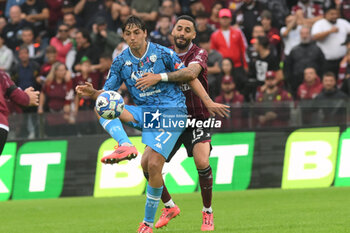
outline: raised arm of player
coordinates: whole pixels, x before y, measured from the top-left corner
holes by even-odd
[[[214,102],[209,96],[208,94],[198,79],[195,79],[188,82],[189,86],[190,84],[191,89],[202,101],[208,110],[211,116],[215,116],[217,114],[222,117],[226,116],[227,118],[228,116],[230,106]]]
[[[188,67],[172,72],[170,72],[166,74],[168,78],[167,82],[188,82],[197,78],[200,73],[202,69],[201,65],[200,65],[196,63],[192,63],[194,64],[190,64]],[[155,85],[162,80],[161,74],[147,73],[145,73],[140,79],[136,80],[136,85],[135,83],[136,88],[141,89],[142,91],[150,87],[151,86]]]

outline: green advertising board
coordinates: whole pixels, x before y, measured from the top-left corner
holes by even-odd
[[[213,135],[212,140],[213,149],[209,161],[212,168],[213,176],[213,190],[242,190],[247,189],[250,183],[254,148],[255,133],[235,133],[217,134]],[[171,161],[166,167],[165,183],[170,193],[187,193],[195,191],[198,187],[198,173],[192,157],[187,159],[187,153],[185,148],[180,148]]]
[[[59,197],[62,191],[65,171],[66,156],[67,148],[67,141],[42,141],[38,142],[28,142],[21,146],[17,154],[17,158],[13,194],[12,199],[16,200],[21,199],[57,198]]]
[[[344,132],[343,132],[340,138],[339,143],[338,156],[336,172],[336,176],[334,184],[334,186],[350,186],[350,128],[349,128]]]
[[[295,131],[288,137],[286,145],[283,171],[282,184],[282,189],[301,188],[312,188],[329,187],[332,183],[334,179],[339,133],[339,127],[326,127],[322,128],[317,128],[299,129]]]
[[[96,165],[96,170],[94,190],[94,197],[122,196],[140,195],[144,192],[146,184],[146,179],[144,178],[142,169],[140,163],[141,159],[141,155],[144,150],[144,145],[141,141],[141,137],[130,137],[130,140],[137,149],[139,151],[139,155],[134,159],[130,161],[123,161],[117,164],[109,165],[111,164],[104,164],[100,162],[101,158],[113,152],[114,150],[114,146],[118,143],[113,139],[111,138],[103,142],[98,152],[97,160]]]
[[[3,151],[0,157],[0,201],[5,201],[9,199],[11,195],[12,191],[14,174],[15,160],[16,151],[17,147],[17,143],[12,142],[10,143],[6,143],[4,147]]]

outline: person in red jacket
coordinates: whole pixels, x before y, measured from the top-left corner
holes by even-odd
[[[309,67],[304,70],[304,81],[298,88],[297,94],[297,98],[301,100],[308,100],[313,99],[321,92],[323,87],[319,77],[318,77],[315,69],[311,67]]]
[[[3,71],[0,71],[0,156],[6,142],[9,129],[8,119],[9,111],[7,107],[7,100],[10,100],[19,105],[26,106],[38,106],[39,95],[39,91],[34,91],[33,87],[29,87],[24,91],[17,87],[11,79],[9,75]]]
[[[231,26],[232,15],[230,9],[221,9],[219,12],[220,29],[216,30],[211,36],[211,48],[217,51],[225,58],[229,58],[233,61],[234,65],[234,74],[237,87],[240,92],[244,87],[246,80],[246,71],[248,70],[248,66],[246,61],[245,52],[246,49],[244,41],[242,32],[239,30]]]

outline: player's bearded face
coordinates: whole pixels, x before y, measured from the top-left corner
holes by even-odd
[[[176,24],[172,32],[172,33],[176,47],[180,49],[184,49],[188,47],[191,42],[195,37],[196,36],[195,29],[193,23],[187,20],[181,19],[176,23]]]
[[[179,49],[183,49],[185,48],[191,43],[191,39],[187,39],[183,37],[185,36],[174,36],[174,39],[176,47],[181,48]]]

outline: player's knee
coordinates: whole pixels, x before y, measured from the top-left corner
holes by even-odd
[[[201,158],[199,159],[195,159],[195,162],[197,169],[204,169],[208,167],[209,165],[209,160],[206,158]]]
[[[161,166],[159,162],[154,160],[152,160],[148,162],[148,173],[151,175],[149,176],[154,175],[159,173],[161,174],[162,167]]]

